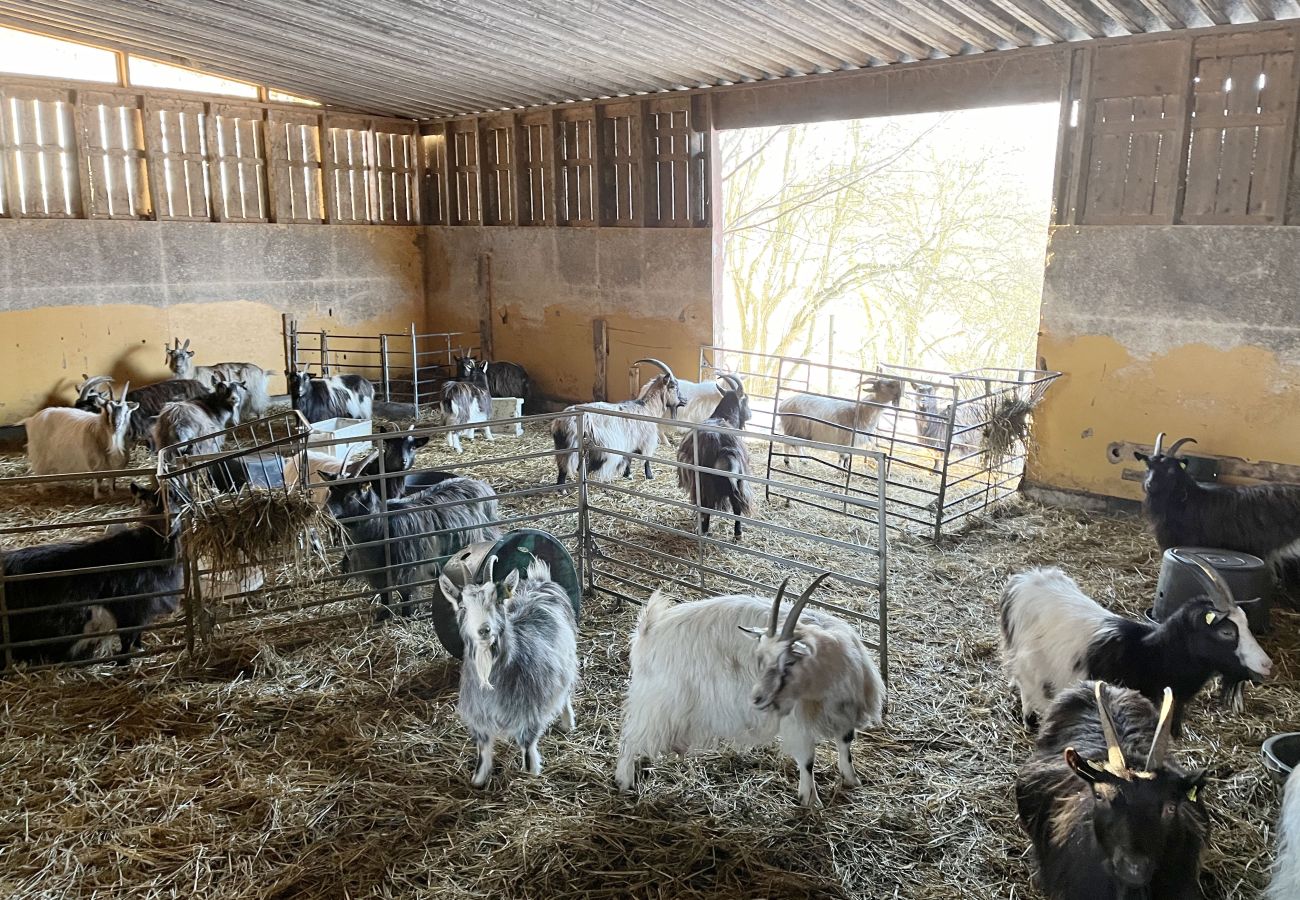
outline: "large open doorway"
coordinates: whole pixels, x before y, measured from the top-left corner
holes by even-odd
[[[1058,115],[1056,103],[939,113],[738,130],[721,134],[722,226],[725,233],[722,322],[717,330],[727,347],[865,369],[891,364],[951,372],[994,366],[1033,366],[1049,220]]]

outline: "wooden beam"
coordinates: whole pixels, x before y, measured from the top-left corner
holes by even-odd
[[[1029,30],[1036,33],[1054,43],[1059,43],[1065,41],[1065,35],[1050,25],[1039,15],[1026,8],[1024,3],[1019,0],[988,0],[995,6],[1002,10]]]
[[[1017,33],[1015,24],[1009,25],[996,17],[993,13],[977,3],[971,3],[964,0],[938,0],[959,14],[976,23],[990,33],[1000,38],[1013,47],[1023,46],[1025,34]]]
[[[1070,0],[1041,0],[1043,4],[1067,22],[1073,25],[1090,38],[1095,38],[1102,35],[1103,31],[1098,23],[1082,11],[1079,4]]]
[[[915,0],[910,8],[912,13],[931,22],[959,38],[967,44],[982,51],[987,51],[995,48],[995,44],[985,36],[956,17],[946,14],[938,0]]]
[[[1242,3],[1255,19],[1260,22],[1268,21],[1275,18],[1272,10],[1269,5],[1259,0],[1242,0]]]
[[[1228,20],[1226,16],[1216,3],[1211,3],[1206,0],[1189,0],[1190,5],[1204,16],[1210,24],[1217,25],[1223,25],[1228,24]],[[1189,21],[1187,25],[1191,26],[1195,24]]]
[[[1170,29],[1181,29],[1186,27],[1183,19],[1163,0],[1137,0],[1156,20],[1163,23]]]
[[[608,395],[607,382],[608,357],[609,353],[607,326],[606,319],[593,319],[593,346],[595,375],[593,385],[593,401],[602,402],[606,400]]]
[[[960,55],[961,44],[942,33],[926,27],[923,23],[917,21],[919,10],[912,5],[903,4],[906,14],[900,16],[890,7],[874,0],[859,0],[880,21],[904,34],[913,35],[925,45],[925,49],[937,49],[950,56]],[[929,57],[929,52],[918,54],[912,53],[920,58]]]
[[[1144,30],[1133,17],[1111,0],[1092,0],[1093,4],[1123,29],[1126,34],[1133,34],[1140,33]]]

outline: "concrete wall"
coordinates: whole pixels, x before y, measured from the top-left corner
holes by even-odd
[[[0,354],[4,377],[0,385],[0,423],[13,423],[46,404],[71,401],[82,373],[105,374],[140,385],[167,376],[162,346],[174,336],[191,338],[200,364],[225,360],[252,361],[278,373],[284,369],[281,313],[293,313],[304,326],[369,333],[407,330],[412,322],[424,325],[423,231],[418,227],[327,226],[55,220],[0,220]],[[273,379],[272,390],[283,390],[283,376]]]
[[[1066,374],[1048,394],[1036,417],[1038,449],[1030,465],[1029,480],[1040,485],[1113,497],[1141,498],[1140,483],[1122,478],[1124,470],[1141,467],[1130,458],[1116,464],[1109,460],[1106,447],[1113,441],[1150,443],[1158,431],[1198,438],[1200,453],[1300,465],[1300,228],[1252,226],[1071,226],[1054,228],[1049,247],[1039,347],[1040,362]]]
[[[525,365],[543,394],[570,402],[591,400],[597,373],[592,321],[601,317],[607,322],[609,351],[606,383],[610,400],[628,396],[627,368],[634,359],[647,356],[661,358],[687,379],[698,376],[698,346],[713,342],[711,229],[537,228],[503,227],[431,227],[426,229],[427,322],[432,330],[475,330],[490,315],[494,356]]]

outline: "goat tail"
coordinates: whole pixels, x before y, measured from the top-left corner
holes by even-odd
[[[716,465],[718,469],[733,472],[737,476],[746,475],[749,471],[749,463],[747,451],[744,446],[725,448],[719,456]],[[753,493],[751,483],[746,479],[739,477],[732,477],[727,479],[734,497],[738,498],[742,507],[741,514],[749,516],[753,506]]]
[[[633,641],[648,634],[669,610],[673,608],[674,604],[661,589],[655,591],[649,599],[639,615],[633,635]]]
[[[530,581],[547,582],[551,581],[551,572],[549,564],[542,557],[534,556],[527,569],[526,576],[526,580]]]

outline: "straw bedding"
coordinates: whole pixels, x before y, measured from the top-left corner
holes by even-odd
[[[1035,898],[1026,840],[1016,826],[1011,791],[1015,769],[1031,748],[998,660],[995,598],[1007,572],[1032,564],[1061,564],[1103,603],[1137,613],[1153,595],[1159,556],[1137,521],[1052,510],[1016,501],[939,545],[903,534],[890,537],[891,689],[886,725],[855,742],[861,789],[840,790],[829,747],[818,754],[818,778],[827,809],[809,813],[797,807],[795,765],[773,748],[662,760],[650,770],[638,800],[618,795],[611,782],[620,703],[626,683],[626,637],[637,612],[601,597],[587,599],[580,637],[582,672],[575,732],[543,738],[544,773],[538,780],[518,773],[518,752],[504,749],[487,791],[468,787],[473,748],[454,713],[458,665],[441,650],[427,620],[372,627],[364,599],[320,608],[345,618],[317,625],[286,612],[277,631],[235,630],[205,663],[168,657],[118,668],[20,674],[0,681],[0,894],[18,897],[110,897],[337,898],[357,896],[455,898]],[[1219,711],[1207,696],[1197,702],[1178,759],[1210,768],[1214,832],[1203,878],[1207,897],[1253,898],[1266,881],[1278,795],[1257,761],[1261,740],[1300,721],[1300,616],[1281,612],[1265,645],[1278,665],[1274,682],[1248,692],[1245,714]],[[475,442],[456,460],[436,438],[421,456],[420,465],[449,465],[546,446],[546,435],[535,428],[524,441]],[[2,524],[71,514],[76,498],[59,494],[19,506],[8,491],[0,494]],[[547,483],[554,475],[549,459],[470,471],[504,489]],[[771,504],[757,515],[843,537],[844,519],[807,507]],[[601,503],[690,530],[690,513],[608,494]],[[554,497],[503,502],[503,515],[563,505]],[[774,536],[746,537],[780,552],[804,552]],[[651,490],[676,497],[670,471],[661,468]],[[695,543],[666,538],[661,545],[685,554]],[[288,597],[302,601],[328,589],[318,584]],[[736,561],[767,579],[764,562]]]

